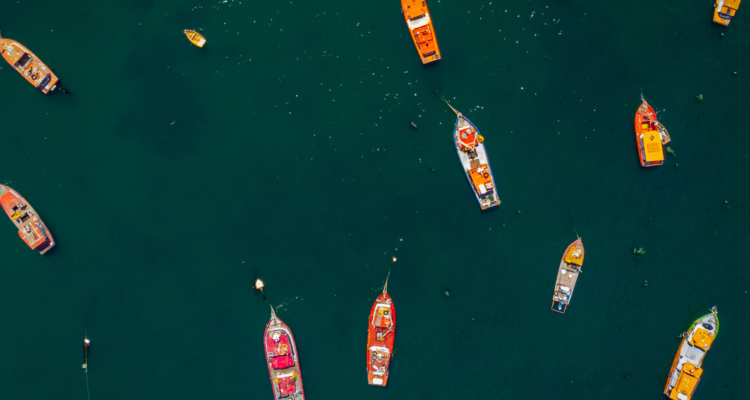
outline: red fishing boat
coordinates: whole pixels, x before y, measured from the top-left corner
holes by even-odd
[[[658,122],[656,113],[652,107],[642,98],[642,103],[637,112],[635,118],[635,138],[641,165],[647,167],[662,165],[664,160],[664,154],[663,145],[669,143],[671,139],[667,130],[662,124]]]
[[[264,334],[264,344],[270,377],[275,400],[304,400],[304,395],[297,350],[293,336],[287,325],[277,317],[272,306],[272,314]]]
[[[387,279],[382,293],[373,304],[369,318],[367,352],[367,360],[368,382],[370,385],[381,386],[386,386],[389,374],[389,368],[393,353],[396,321],[395,316],[395,308],[391,298],[387,293]]]
[[[38,250],[40,254],[44,254],[52,248],[55,244],[53,237],[44,223],[34,210],[23,197],[10,187],[6,186],[0,185],[0,204],[7,215],[19,230],[19,235],[24,242],[33,250]]]
[[[441,59],[441,54],[437,42],[434,29],[427,5],[424,0],[401,0],[402,6],[402,11],[415,46],[417,49],[423,64],[427,64]]]

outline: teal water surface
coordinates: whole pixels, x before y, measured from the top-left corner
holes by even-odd
[[[277,2],[168,0],[32,2],[20,1],[0,4],[0,31],[30,48],[56,71],[71,94],[41,95],[7,65],[0,65],[0,107],[2,111],[0,181],[19,191],[39,211],[59,245],[43,257],[24,246],[10,222],[0,224],[0,303],[4,320],[0,338],[0,390],[2,399],[83,399],[87,395],[82,352],[84,332],[92,340],[88,373],[92,399],[271,399],[272,395],[261,342],[269,307],[251,288],[256,276],[266,281],[266,295],[295,334],[307,399],[391,399],[522,398],[659,399],[682,332],[716,304],[722,321],[721,334],[707,356],[696,399],[737,399],[750,391],[746,369],[750,275],[748,271],[750,139],[746,106],[750,89],[750,16],[743,7],[728,28],[711,23],[711,0],[613,3],[524,1],[518,2],[428,0],[443,60],[423,67],[409,36],[397,2]],[[503,205],[481,213],[450,142],[455,116],[440,98],[444,96],[482,131]],[[373,301],[382,288],[392,256],[398,257],[388,284],[399,316],[395,355],[387,389],[366,385],[366,319]],[[643,93],[674,138],[664,166],[640,168],[633,138],[633,117]],[[575,239],[574,226],[586,246],[586,262],[572,303],[564,316],[549,310],[557,267],[565,247]],[[202,50],[189,44],[181,30],[198,28],[209,41]]]

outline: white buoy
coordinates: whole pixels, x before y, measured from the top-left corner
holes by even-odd
[[[397,258],[394,256],[393,258],[392,256],[392,261],[393,263],[397,262]]]
[[[258,290],[262,290],[264,286],[263,280],[257,279],[256,278],[255,287]]]

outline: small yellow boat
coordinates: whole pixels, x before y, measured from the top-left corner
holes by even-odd
[[[728,26],[732,18],[735,14],[740,4],[741,0],[716,0],[713,21],[723,25]]]
[[[202,48],[206,42],[206,39],[199,33],[193,30],[184,30],[184,32],[189,40],[190,40],[190,42],[197,46]]]

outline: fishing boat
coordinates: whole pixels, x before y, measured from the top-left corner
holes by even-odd
[[[194,45],[202,48],[206,42],[206,40],[204,36],[203,36],[199,33],[193,30],[184,30],[185,35],[186,35],[190,42],[194,44]]]
[[[59,88],[59,79],[37,56],[21,44],[14,40],[3,38],[0,34],[0,52],[5,60],[25,78],[30,83],[44,93],[47,94]]]
[[[423,64],[427,64],[439,60],[441,57],[439,48],[437,42],[434,29],[428,8],[424,0],[401,0],[402,7],[402,11],[415,46],[417,49]]]
[[[291,331],[285,323],[277,317],[272,306],[272,313],[264,334],[264,343],[269,373],[275,400],[304,400],[304,395],[298,356],[294,338]]]
[[[673,362],[668,378],[664,393],[671,399],[680,400],[687,400],[691,399],[703,373],[701,366],[704,356],[711,347],[719,332],[718,310],[713,306],[711,313],[700,318],[691,325],[688,332],[684,333],[682,342]]]
[[[565,313],[572,296],[578,277],[582,271],[582,267],[584,256],[584,248],[582,244],[582,239],[579,238],[569,245],[566,249],[561,261],[557,276],[551,309],[556,312]]]
[[[390,296],[387,294],[387,279],[382,294],[378,296],[371,309],[368,328],[367,359],[368,383],[375,386],[386,386],[389,374],[389,368],[393,353],[394,348],[395,328],[396,323],[395,312],[395,307]]]
[[[716,0],[715,4],[715,8],[713,17],[713,21],[723,25],[728,26],[740,5],[741,0]]]
[[[471,187],[483,211],[501,203],[498,197],[495,184],[494,179],[484,144],[484,138],[480,135],[479,131],[474,124],[454,108],[444,98],[444,100],[457,115],[457,119],[455,123],[453,132],[454,142],[459,158]]]
[[[52,248],[55,244],[53,237],[44,223],[34,210],[23,197],[10,187],[6,186],[0,185],[0,204],[7,215],[19,230],[19,235],[24,242],[33,250],[38,250],[40,254],[44,254]]]
[[[656,113],[652,107],[642,98],[642,103],[638,109],[635,118],[635,137],[640,161],[642,166],[647,167],[662,165],[664,160],[664,153],[663,146],[671,141],[669,134],[664,125],[658,122]]]

